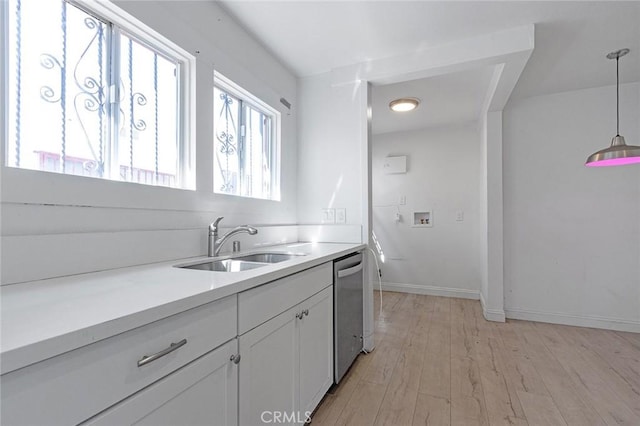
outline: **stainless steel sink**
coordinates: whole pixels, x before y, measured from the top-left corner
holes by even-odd
[[[219,272],[237,272],[249,270],[275,263],[281,262],[293,259],[299,256],[305,256],[301,253],[291,253],[264,252],[260,253],[256,253],[223,259],[211,260],[194,264],[184,265],[175,265],[175,267],[189,269],[201,270]]]
[[[236,272],[254,269],[257,268],[268,265],[268,263],[261,263],[241,260],[233,259],[226,259],[222,260],[214,260],[196,264],[179,266],[176,267],[183,268],[201,270],[223,272]]]
[[[249,262],[272,263],[277,263],[289,260],[294,259],[299,256],[304,256],[304,254],[288,253],[281,253],[266,252],[262,253],[257,253],[235,257],[232,259]]]

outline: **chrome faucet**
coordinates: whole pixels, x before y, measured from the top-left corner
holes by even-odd
[[[251,235],[255,235],[259,232],[256,228],[246,225],[238,226],[219,238],[218,237],[218,223],[225,217],[219,217],[209,225],[208,242],[208,257],[217,257],[223,244],[232,236],[236,234],[245,232]]]

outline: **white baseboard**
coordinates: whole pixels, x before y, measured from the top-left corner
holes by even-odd
[[[385,291],[389,291],[438,296],[469,299],[475,300],[479,300],[479,291],[466,289],[453,288],[425,285],[421,285],[405,283],[400,283],[382,282],[382,289]],[[379,284],[376,281],[373,285],[374,290],[375,289],[379,288]]]
[[[506,318],[505,311],[496,309],[487,309],[485,301],[482,292],[480,292],[480,300],[483,311],[483,315],[485,319],[489,321],[500,322],[505,322]]]
[[[640,321],[626,320],[617,318],[613,318],[590,316],[582,316],[570,314],[556,313],[538,311],[518,308],[505,309],[507,318],[512,319],[533,321],[566,325],[595,328],[640,333]]]

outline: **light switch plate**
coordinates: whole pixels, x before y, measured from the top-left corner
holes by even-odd
[[[464,212],[463,210],[460,210],[456,211],[456,221],[464,221]]]
[[[335,209],[331,208],[325,208],[323,209],[322,210],[322,223],[325,224],[335,223]]]
[[[336,208],[335,211],[335,223],[338,224],[346,224],[346,208]]]

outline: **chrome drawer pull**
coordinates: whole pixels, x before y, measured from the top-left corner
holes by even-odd
[[[307,316],[309,315],[309,311],[310,310],[306,309],[302,312],[302,314]]]
[[[173,343],[167,348],[159,352],[152,355],[147,356],[147,355],[143,356],[137,363],[138,367],[141,367],[158,359],[178,349],[183,346],[187,343],[187,339],[183,339],[177,343]]]
[[[230,362],[231,360],[234,364],[238,365],[241,359],[241,355],[239,354],[236,355],[232,355],[230,358]]]

